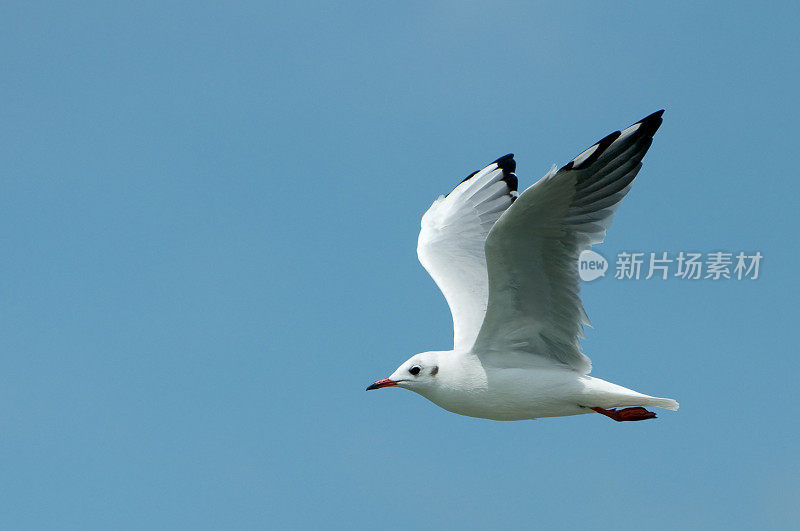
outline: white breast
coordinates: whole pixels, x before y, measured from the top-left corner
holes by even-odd
[[[442,408],[461,415],[498,420],[519,420],[555,416],[573,415],[592,412],[579,406],[585,390],[582,376],[573,370],[556,368],[519,367],[507,368],[485,367],[474,354],[455,354],[449,364],[441,368],[439,384],[434,388],[419,393]]]

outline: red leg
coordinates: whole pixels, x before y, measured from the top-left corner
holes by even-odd
[[[612,419],[619,422],[626,421],[638,421],[656,418],[656,414],[647,410],[642,407],[631,407],[618,410],[616,409],[611,409],[607,410],[599,407],[592,407],[591,409]]]

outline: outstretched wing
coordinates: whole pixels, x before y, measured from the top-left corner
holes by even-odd
[[[417,251],[420,262],[440,288],[450,307],[454,325],[454,349],[469,349],[473,344],[485,315],[488,297],[488,279],[484,249],[485,241],[490,229],[517,196],[517,179],[514,173],[516,165],[512,153],[500,158],[482,170],[469,175],[447,196],[440,196],[422,217]]]
[[[513,206],[504,213],[492,228],[485,245],[489,279],[488,309],[474,348],[475,352],[525,351],[584,373],[591,371],[591,361],[580,350],[579,337],[583,337],[583,324],[589,324],[579,296],[578,258],[581,251],[603,240],[614,213],[629,190],[662,119],[662,109],[621,132],[617,131],[604,138],[556,172],[547,175],[522,193]]]

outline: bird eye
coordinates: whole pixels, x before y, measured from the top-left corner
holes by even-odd
[[[415,375],[419,374],[419,373],[421,369],[420,367],[415,365],[410,368],[409,371],[410,374]]]

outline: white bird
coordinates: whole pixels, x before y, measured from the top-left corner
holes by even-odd
[[[555,168],[519,195],[513,153],[466,177],[450,194],[437,198],[422,218],[417,252],[420,261],[440,288],[450,307],[454,328],[454,350],[424,352],[413,356],[388,377],[371,384],[366,390],[395,386],[412,390],[447,410],[462,415],[498,420],[519,420],[598,412],[620,422],[656,418],[645,406],[678,410],[678,403],[673,399],[652,397],[589,375],[592,361],[581,352],[578,338],[583,337],[583,325],[589,323],[579,296],[578,256],[582,251],[603,240],[614,213],[630,188],[662,119],[663,109],[621,131],[613,132],[589,148],[556,172]]]

